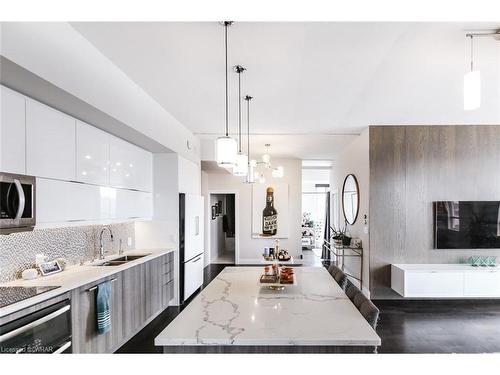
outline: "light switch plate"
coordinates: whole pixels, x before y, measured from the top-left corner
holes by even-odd
[[[130,237],[127,238],[127,243],[128,247],[131,247],[132,245],[132,238]]]

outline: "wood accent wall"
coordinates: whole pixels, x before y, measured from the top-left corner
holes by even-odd
[[[403,298],[390,289],[390,263],[456,263],[465,261],[471,255],[500,255],[500,249],[474,250],[433,250],[433,221],[432,202],[442,200],[500,200],[500,125],[468,126],[370,126],[370,286],[372,299]]]

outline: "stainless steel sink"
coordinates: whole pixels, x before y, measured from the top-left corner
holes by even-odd
[[[103,262],[103,263],[97,264],[94,266],[117,266],[122,265],[127,263],[141,258],[151,254],[142,254],[140,255],[128,255],[117,258]]]

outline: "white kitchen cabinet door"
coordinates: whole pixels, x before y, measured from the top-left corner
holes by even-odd
[[[500,273],[497,269],[489,270],[486,269],[479,272],[464,272],[464,297],[500,297]]]
[[[87,183],[106,186],[109,185],[109,135],[99,129],[77,120],[76,123],[76,180]]]
[[[143,191],[148,192],[152,192],[152,186],[153,182],[152,180],[153,158],[152,153],[136,146],[136,156],[137,166],[136,183],[137,189]]]
[[[463,287],[464,277],[462,272],[434,272],[431,271],[427,272],[407,272],[405,283],[406,289],[405,296],[410,297],[433,297],[437,298],[445,296],[448,297],[459,297],[463,296]]]
[[[23,96],[5,87],[0,86],[0,171],[5,172],[19,174],[26,174],[25,152],[26,148],[26,142],[25,135],[26,131],[25,116],[25,106],[26,98]]]
[[[136,191],[124,189],[116,189],[116,207],[115,214],[113,218],[118,219],[145,218],[152,218],[152,194],[147,192]]]
[[[37,223],[59,223],[75,221],[97,220],[102,219],[99,186],[41,178],[37,178]]]
[[[75,140],[75,119],[35,101],[27,99],[26,106],[26,153],[27,157],[26,164],[27,174],[42,177],[58,179],[70,181],[75,181],[76,173],[75,157],[76,153]]]
[[[203,254],[200,255],[187,262],[184,263],[184,300],[188,299],[196,290],[202,286],[203,282],[203,265],[204,263],[203,258]]]
[[[145,191],[152,191],[152,154],[149,152],[116,137],[110,136],[110,185],[114,187],[128,189],[133,189]]]

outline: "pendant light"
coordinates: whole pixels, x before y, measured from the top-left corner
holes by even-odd
[[[266,150],[266,151],[262,156],[262,162],[265,164],[266,168],[270,168],[270,165],[271,157],[269,153],[270,144],[269,143],[265,144]]]
[[[240,65],[234,66],[234,70],[238,75],[238,152],[236,156],[236,161],[233,167],[233,175],[243,177],[247,175],[248,171],[248,156],[242,152],[242,136],[241,101],[241,73],[245,71],[245,68]]]
[[[247,103],[247,148],[248,158],[249,160],[251,156],[250,149],[250,102],[253,98],[252,96],[246,95],[244,99]],[[256,165],[256,161],[254,160],[250,160],[247,164],[247,174],[246,178],[244,182],[247,183],[254,183],[255,181],[254,168]]]
[[[228,87],[228,27],[232,25],[233,21],[225,21],[221,23],[224,27],[225,55],[225,136],[218,137],[216,141],[216,159],[218,166],[227,168],[235,165],[237,153],[237,141],[229,136],[229,130]]]
[[[473,35],[471,34],[466,35],[470,38],[470,55],[471,53],[470,71],[464,75],[464,110],[472,110],[476,109],[480,107],[481,97],[481,84],[480,71],[474,70],[473,53]]]

